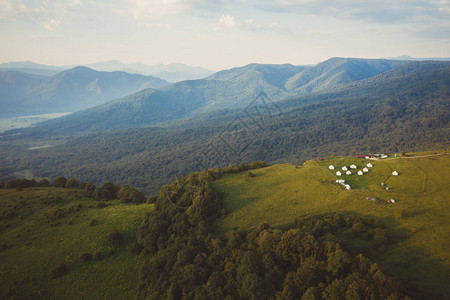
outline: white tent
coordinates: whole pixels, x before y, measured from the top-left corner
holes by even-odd
[[[345,166],[341,168],[343,169],[341,170],[347,171],[349,169]]]
[[[367,168],[363,168],[363,172],[368,172],[368,168],[366,167]]]
[[[370,168],[374,166],[370,163],[368,163],[367,166],[368,167]]]
[[[397,202],[393,199],[390,199],[389,201],[390,203],[394,203]]]
[[[328,168],[331,170],[334,170],[334,166],[332,165],[331,164]]]
[[[343,179],[337,179],[336,182],[342,184],[346,183],[345,182],[345,180]]]
[[[349,190],[351,189],[350,185],[346,184],[345,187],[348,191]]]
[[[341,172],[339,171],[337,171],[336,174],[337,176],[341,176]]]
[[[394,176],[398,176],[398,172],[397,171],[393,171],[392,174]]]
[[[346,173],[346,175],[351,175],[352,174],[350,170],[349,169]]]
[[[356,169],[357,167],[357,166],[353,164],[351,165],[350,166],[351,169]]]
[[[362,174],[363,176],[363,172],[362,171],[358,171],[358,173],[357,174],[361,176]]]

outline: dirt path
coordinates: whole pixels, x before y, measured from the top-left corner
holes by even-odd
[[[378,159],[382,161],[396,159],[408,159],[421,158],[425,157],[436,156],[446,155],[449,153],[442,153],[438,154],[433,154],[418,156],[414,156],[409,157],[407,156],[397,157],[382,159]]]

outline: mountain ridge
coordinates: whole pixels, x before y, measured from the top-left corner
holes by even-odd
[[[82,133],[103,130],[134,128],[155,125],[160,122],[169,121],[223,109],[244,108],[263,91],[274,101],[320,91],[336,88],[354,81],[369,78],[384,71],[398,67],[406,63],[401,61],[352,59],[346,59],[334,58],[312,67],[294,66],[289,64],[275,65],[252,64],[237,68],[220,71],[204,79],[185,81],[179,82],[159,89],[158,94],[151,90],[144,90],[134,95],[129,95],[123,98],[59,119],[48,121],[45,126],[56,126],[62,130],[63,122],[69,131],[76,131],[78,125],[83,128]],[[315,83],[315,88],[310,90],[306,88],[301,92],[300,88],[311,85],[311,80],[306,80],[303,85],[291,83],[289,90],[286,85],[291,79],[308,70],[314,70],[316,78],[322,77],[327,79]],[[367,67],[358,74],[352,76],[350,73],[361,66]],[[124,105],[128,107],[128,110],[121,109]],[[100,111],[105,118],[99,118]],[[114,115],[114,122],[108,117]],[[357,67],[352,66],[356,61]],[[135,100],[140,103],[134,105]],[[142,115],[142,111],[149,112]],[[336,79],[336,74],[340,75]],[[92,127],[88,128],[91,123]]]

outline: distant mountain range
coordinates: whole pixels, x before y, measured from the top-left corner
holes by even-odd
[[[34,130],[39,128],[52,127],[62,134],[82,133],[106,130],[142,127],[223,109],[234,109],[246,107],[256,96],[262,92],[266,93],[274,102],[287,98],[334,89],[346,84],[371,77],[396,68],[406,63],[405,61],[356,59],[350,58],[333,58],[314,66],[273,65],[251,64],[246,66],[218,72],[204,79],[189,81],[184,81],[157,89],[147,89],[111,102],[38,125]]]
[[[132,74],[141,74],[141,75],[158,77],[169,82],[174,82],[204,78],[214,73],[213,71],[200,67],[194,67],[179,63],[147,65],[139,62],[131,64],[125,64],[116,60],[81,65],[98,71],[105,71],[109,72],[120,71],[126,72]],[[66,70],[79,66],[80,65],[58,66],[54,66],[39,64],[29,61],[22,62],[12,62],[0,64],[0,71],[13,70],[31,74],[50,76],[55,75],[60,72]]]
[[[0,72],[0,116],[16,116],[26,114],[37,114],[59,112],[70,112],[101,104],[116,98],[148,88],[159,88],[170,84],[159,78],[121,72],[100,72],[84,67],[75,67],[75,68],[60,72],[50,77],[26,73],[13,70]]]
[[[200,67],[194,67],[179,63],[164,64],[146,65],[139,62],[131,64],[125,64],[116,60],[108,61],[84,65],[87,67],[100,71],[124,71],[130,73],[155,76],[171,82],[177,82],[185,80],[191,80],[204,78],[214,73],[213,71]]]
[[[138,186],[154,192],[177,176],[212,167],[262,160],[272,163],[296,163],[318,156],[417,151],[425,149],[448,147],[449,136],[450,62],[408,62],[372,77],[327,88],[321,91],[288,98],[277,98],[277,92],[288,94],[285,86],[289,79],[309,68],[286,65],[253,65],[221,72],[204,81],[187,82],[157,90],[147,90],[104,105],[57,120],[50,121],[27,129],[12,131],[0,138],[0,177],[9,179],[14,170],[31,169],[39,177],[65,176],[100,183],[107,178],[117,183]],[[231,105],[227,108],[204,111],[200,108],[222,107],[199,97],[198,103],[190,103],[196,94],[203,95],[213,84],[218,85],[222,82],[228,87],[237,87],[240,79],[242,91],[251,96],[264,82],[275,102],[260,102],[246,110],[247,98],[241,98],[240,106]],[[327,61],[322,76],[347,64],[346,72],[337,74],[352,74],[350,66],[362,64],[363,69],[381,69],[379,61],[368,61],[370,68],[363,61],[348,59]],[[156,123],[163,119],[157,112],[169,119],[189,115],[184,118],[143,128],[97,132],[85,135],[80,134],[105,129],[139,127],[147,124],[146,113]],[[182,88],[187,98],[185,106],[181,105],[175,93],[168,103],[167,93]],[[72,134],[79,135],[55,140],[65,142],[56,146],[53,137],[46,141],[38,138],[51,135]],[[272,114],[264,107],[275,104],[281,112]],[[237,103],[223,88],[220,92],[228,97],[224,103]],[[36,150],[26,150],[37,145],[49,145],[55,146]],[[312,81],[293,86],[294,90]],[[351,76],[336,76],[342,80]],[[191,114],[185,113],[189,107]]]

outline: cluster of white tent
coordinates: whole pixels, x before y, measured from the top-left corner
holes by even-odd
[[[350,169],[349,171],[349,168],[354,170],[357,169],[357,166],[353,164],[348,168],[347,166],[343,166],[341,169],[346,172],[344,173],[347,175],[351,175],[352,173]],[[360,170],[356,173],[360,176],[361,176],[365,173],[366,173],[370,170],[367,168],[370,168],[374,166],[370,163],[368,163],[362,170],[362,171]],[[328,169],[333,170],[336,168],[332,165],[329,165]],[[337,171],[336,174],[336,176],[342,176],[342,175],[341,171]]]
[[[341,179],[337,179],[336,182],[337,183],[341,184],[342,185],[348,190],[352,189],[351,188],[350,185],[345,183],[345,180]]]

